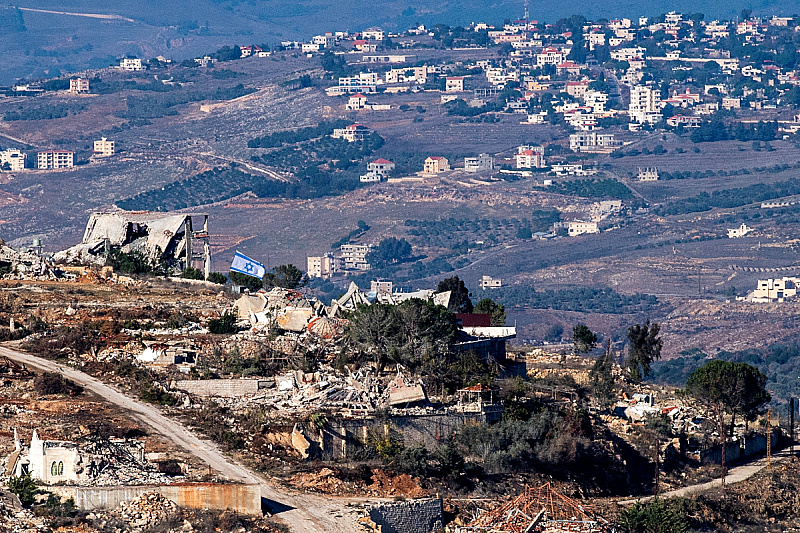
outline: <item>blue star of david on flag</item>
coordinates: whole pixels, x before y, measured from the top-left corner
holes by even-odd
[[[264,265],[252,259],[237,251],[236,251],[235,256],[232,262],[230,270],[236,272],[261,279],[263,279],[266,272]]]

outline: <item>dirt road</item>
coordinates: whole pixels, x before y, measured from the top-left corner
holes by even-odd
[[[348,504],[365,503],[363,498],[339,498],[289,492],[282,488],[267,483],[265,479],[229,458],[213,443],[198,437],[178,421],[165,416],[157,408],[126,396],[114,388],[82,372],[59,363],[0,346],[0,355],[27,365],[31,368],[60,373],[105,400],[128,411],[130,416],[178,446],[190,452],[224,476],[234,481],[261,485],[262,502],[268,510],[287,524],[291,530],[299,533],[334,532],[350,533],[357,531],[355,519],[347,510]]]
[[[726,485],[743,481],[751,477],[767,467],[767,463],[766,458],[760,458],[751,462],[738,466],[729,469],[725,478]],[[711,481],[681,488],[659,494],[660,498],[681,497],[685,497],[695,493],[704,491],[722,485],[722,477]],[[776,462],[779,463],[791,457],[789,449],[784,449],[772,455],[773,469]],[[653,496],[650,496],[637,499],[629,499],[618,502],[623,505],[632,504],[638,501],[646,501],[653,498]]]

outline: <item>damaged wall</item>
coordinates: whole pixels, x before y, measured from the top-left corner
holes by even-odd
[[[382,533],[429,533],[442,530],[444,522],[443,505],[441,499],[435,498],[386,504],[375,506],[369,509],[369,517],[376,525],[381,527]]]
[[[262,515],[261,504],[261,488],[257,485],[198,483],[183,483],[172,485],[157,485],[98,487],[68,486],[54,486],[47,489],[64,498],[73,497],[77,506],[81,510],[110,509],[118,507],[121,502],[131,500],[145,493],[156,491],[179,506],[190,509],[200,509],[231,510],[244,514],[258,516]]]

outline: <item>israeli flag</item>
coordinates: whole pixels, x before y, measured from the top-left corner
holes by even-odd
[[[266,272],[264,265],[252,259],[237,251],[231,265],[230,270],[236,272],[261,279],[263,279]]]

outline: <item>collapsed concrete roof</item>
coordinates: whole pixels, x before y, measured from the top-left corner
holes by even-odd
[[[57,261],[74,262],[98,262],[106,246],[118,248],[127,253],[138,252],[151,259],[158,260],[163,258],[181,263],[181,267],[190,266],[193,259],[204,259],[206,271],[211,262],[208,254],[208,214],[175,214],[155,212],[136,212],[118,211],[116,212],[95,212],[90,215],[81,244],[57,253],[54,257]],[[192,249],[192,239],[202,239],[207,257],[199,257]],[[194,231],[192,224],[192,217],[204,217],[204,223],[201,231]]]

